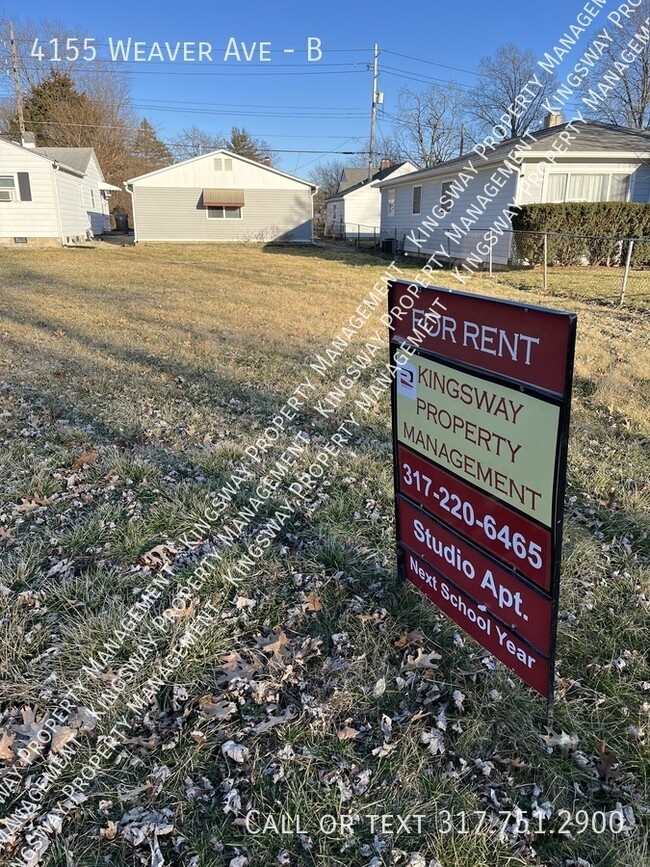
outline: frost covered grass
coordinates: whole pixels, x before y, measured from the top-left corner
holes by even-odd
[[[222,527],[204,530],[191,553],[179,541],[201,518],[211,497],[300,381],[310,375],[316,390],[292,424],[310,438],[302,464],[308,465],[339,421],[355,409],[353,392],[330,419],[312,409],[335,386],[340,367],[324,378],[307,367],[315,352],[322,352],[382,273],[375,257],[321,249],[150,246],[136,248],[100,247],[94,250],[14,250],[1,253],[0,346],[0,615],[4,629],[0,647],[0,791],[3,815],[11,816],[37,779],[69,754],[59,777],[42,798],[41,811],[5,839],[5,851],[13,855],[61,798],[117,719],[128,718],[115,749],[61,823],[49,819],[42,864],[187,865],[447,865],[640,867],[647,863],[649,715],[648,619],[650,543],[650,321],[644,309],[615,310],[476,278],[465,289],[575,310],[579,317],[561,607],[556,716],[552,731],[545,727],[545,706],[414,592],[395,582],[389,402],[386,394],[361,418],[349,450],[333,459],[316,505],[298,507],[254,569],[235,587],[216,569],[193,600],[174,606],[174,587],[192,576]],[[129,709],[130,697],[170,655],[210,601],[218,613],[173,674],[142,709]],[[584,833],[534,835],[515,825],[516,808],[556,832],[564,811],[606,814],[625,809],[624,833]],[[161,589],[141,623],[95,671],[91,665],[157,576]],[[75,708],[28,758],[20,751],[44,730],[44,720],[79,677],[83,683]],[[101,707],[130,658],[143,663],[129,686],[98,721],[87,710]],[[393,834],[371,825],[371,815],[393,816]],[[244,543],[228,550],[226,568],[236,563]],[[247,814],[254,830],[272,818],[266,834],[247,833]],[[278,491],[261,520],[283,504]],[[337,828],[318,828],[324,815],[334,816]],[[382,350],[372,362],[378,373],[387,355]],[[247,503],[246,487],[229,515]],[[149,629],[164,612],[166,629]],[[459,287],[447,271],[440,284]],[[444,810],[456,814],[445,832]],[[364,330],[382,329],[375,316]]]

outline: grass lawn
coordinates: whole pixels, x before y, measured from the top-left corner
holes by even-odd
[[[381,275],[384,264],[367,255],[319,249],[99,245],[95,250],[4,250],[0,252],[0,610],[0,810],[15,819],[0,834],[7,863],[29,843],[32,865],[230,865],[234,867],[284,865],[452,867],[646,867],[648,858],[650,467],[650,318],[641,305],[618,309],[539,294],[539,289],[475,276],[465,289],[574,310],[579,318],[558,652],[558,696],[553,730],[545,728],[545,705],[418,595],[395,581],[389,394],[364,414],[354,403],[386,361],[386,344],[331,417],[314,409],[380,326],[381,306],[327,377],[308,367],[316,352],[323,352]],[[359,417],[348,449],[331,458],[316,501],[298,500],[277,536],[236,584],[228,576],[258,531],[281,507],[292,485],[351,411]],[[314,387],[250,479],[244,479],[222,517],[190,538],[214,497],[305,376]],[[219,538],[247,505],[254,488],[299,434],[305,448],[237,543],[225,548]],[[201,621],[210,624],[163,683],[157,674]],[[178,597],[215,549],[224,557],[195,593]],[[625,820],[621,833],[600,832],[599,818],[618,809]],[[149,679],[154,688],[144,706],[135,699]],[[448,271],[439,284],[459,287]],[[73,785],[83,771],[86,788]]]

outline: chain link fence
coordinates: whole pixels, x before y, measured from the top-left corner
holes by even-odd
[[[326,240],[337,240],[356,248],[377,251],[390,258],[401,255],[423,262],[433,255],[439,267],[460,268],[465,276],[469,272],[481,273],[507,283],[521,290],[533,289],[556,295],[610,304],[631,304],[650,308],[650,238],[624,238],[548,232],[522,232],[495,226],[458,232],[429,231],[420,227],[373,227],[337,221],[324,226],[321,237]]]

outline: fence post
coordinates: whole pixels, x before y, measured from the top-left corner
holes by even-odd
[[[623,306],[627,285],[630,269],[633,250],[635,241],[630,239],[629,243],[627,257],[621,288],[619,301],[619,305]]]
[[[492,277],[493,275],[493,249],[492,245],[490,245],[489,250],[489,276]]]
[[[549,233],[545,232],[543,242],[544,255],[543,272],[543,287],[544,291],[548,291],[548,234]]]
[[[357,224],[357,248],[360,249],[360,224]]]

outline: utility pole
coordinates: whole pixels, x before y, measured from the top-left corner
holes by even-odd
[[[9,35],[12,63],[12,74],[15,91],[15,97],[17,106],[19,127],[22,145],[25,132],[23,109],[18,66],[18,55],[12,22],[9,22]]]
[[[378,44],[374,44],[373,60],[371,117],[368,163],[368,181],[372,176],[373,170],[375,143],[376,109],[377,107],[377,86],[379,73],[378,68],[378,64],[379,48]]]

